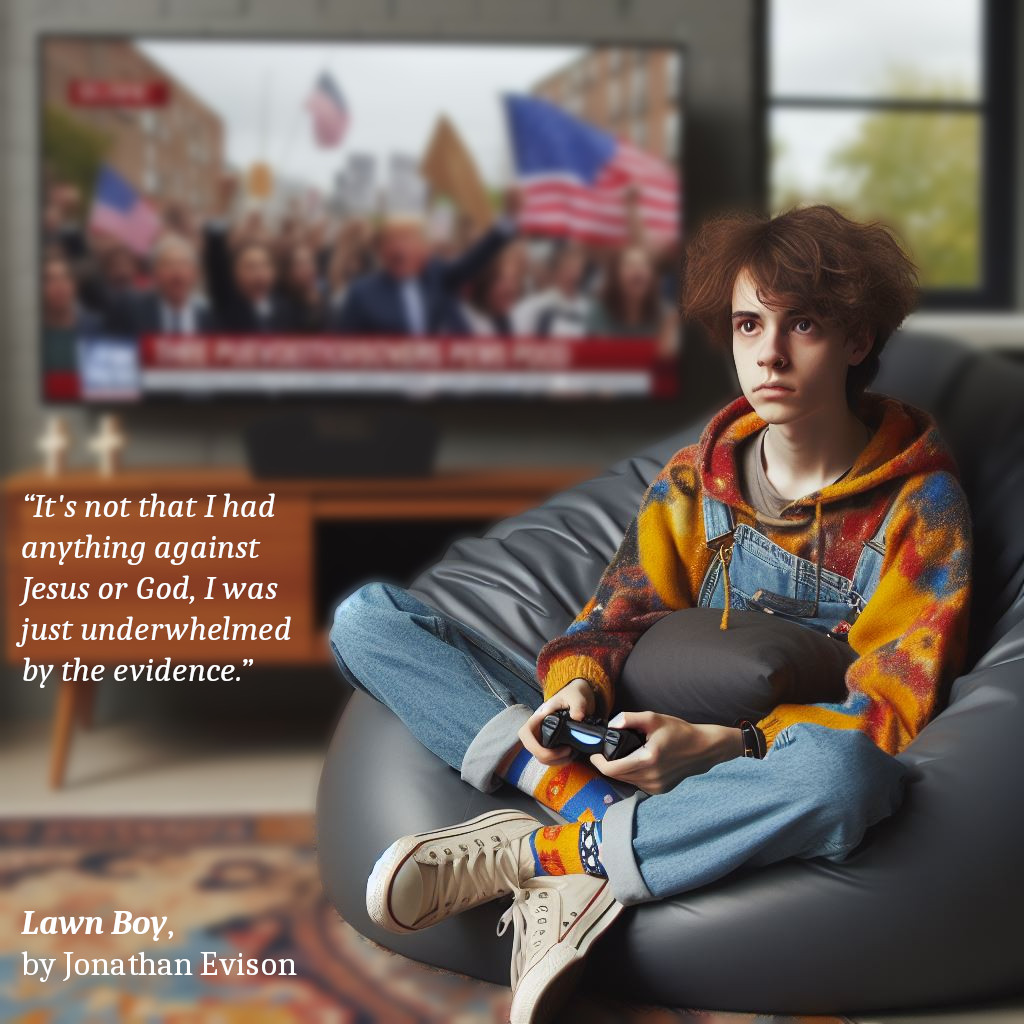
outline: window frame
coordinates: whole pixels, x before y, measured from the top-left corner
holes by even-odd
[[[770,209],[771,181],[770,151],[771,113],[777,109],[856,111],[888,110],[923,113],[955,112],[976,114],[980,120],[981,149],[980,153],[979,284],[971,288],[921,288],[920,310],[1014,309],[1014,267],[1018,256],[1014,233],[1017,196],[1014,191],[1016,143],[1016,108],[1014,63],[1017,5],[991,0],[981,0],[981,97],[977,100],[916,100],[827,97],[804,94],[771,95],[770,5],[775,0],[760,0],[761,56],[759,82],[762,143],[762,203],[765,213]]]

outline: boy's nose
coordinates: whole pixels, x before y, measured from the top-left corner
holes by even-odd
[[[785,354],[779,333],[772,328],[767,328],[764,333],[761,346],[758,353],[758,366],[772,366],[785,358]]]

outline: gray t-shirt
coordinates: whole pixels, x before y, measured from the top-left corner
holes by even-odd
[[[746,499],[757,511],[772,517],[779,518],[782,510],[794,500],[781,495],[766,476],[762,460],[762,449],[763,439],[768,427],[766,426],[742,443],[738,461],[740,476],[740,489]],[[847,475],[849,468],[832,482],[837,482]]]
[[[778,518],[783,508],[793,500],[782,496],[767,478],[762,461],[762,443],[767,427],[755,432],[743,445],[738,462],[741,475],[740,488],[747,501],[758,511],[767,515]]]

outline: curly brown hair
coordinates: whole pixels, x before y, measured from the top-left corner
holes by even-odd
[[[875,341],[867,357],[847,372],[846,399],[852,408],[878,372],[880,354],[885,344],[918,302],[918,270],[891,229],[879,222],[861,223],[848,218],[829,205],[813,205],[789,210],[772,218],[747,212],[720,216],[703,224],[686,247],[681,304],[683,315],[702,324],[716,344],[732,349],[731,305],[734,284],[741,271],[746,270],[755,283],[759,300],[771,308],[792,308],[816,317],[848,338],[869,333]]]

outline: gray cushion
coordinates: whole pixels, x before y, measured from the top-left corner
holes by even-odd
[[[587,960],[589,982],[629,998],[674,1006],[815,1014],[929,1007],[1019,993],[1024,989],[1024,947],[1018,931],[1024,916],[1024,816],[1015,812],[1024,782],[1024,591],[1024,370],[1008,361],[941,338],[905,335],[891,341],[875,388],[933,411],[959,462],[973,517],[975,541],[970,660],[944,709],[900,756],[914,771],[900,814],[872,828],[861,848],[842,863],[808,859],[737,872],[709,887],[628,909]],[[480,794],[420,745],[388,710],[358,692],[344,714],[324,767],[318,812],[321,872],[327,891],[346,919],[362,933],[417,960],[507,984],[511,930],[498,942],[493,932],[504,905],[495,902],[414,936],[395,936],[372,927],[364,907],[365,878],[378,854],[398,835],[460,821],[492,807],[523,806],[544,818],[539,806],[506,786],[493,795]],[[484,537],[461,540],[412,587],[419,597],[530,657],[566,627],[593,591],[648,483],[675,450],[697,439],[707,416],[690,427],[524,514],[497,524]],[[351,781],[370,778],[373,790]]]
[[[688,608],[666,615],[640,637],[625,663],[616,691],[616,708],[663,713],[693,722],[731,725],[740,717],[757,721],[781,703],[809,703],[840,700],[846,697],[845,672],[857,655],[850,646],[813,629],[757,611],[730,609],[728,629],[720,629],[722,613],[720,609]]]

